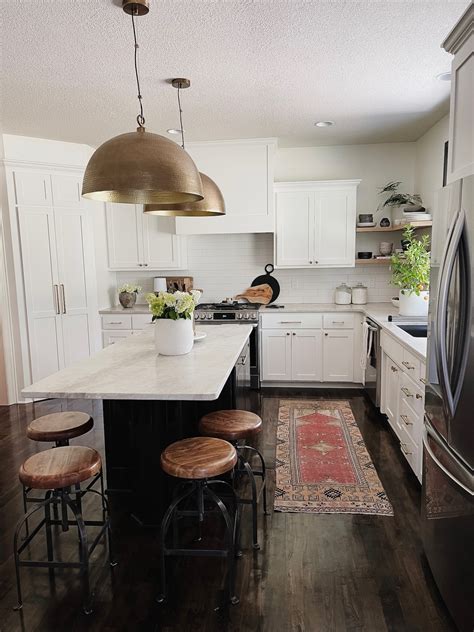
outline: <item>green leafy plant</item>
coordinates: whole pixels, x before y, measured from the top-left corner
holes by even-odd
[[[138,293],[142,290],[141,286],[126,283],[124,284],[118,288],[118,292],[119,294],[124,293]]]
[[[429,289],[430,261],[430,256],[429,249],[430,239],[428,235],[423,235],[420,240],[415,236],[413,227],[409,224],[402,233],[407,246],[403,253],[397,253],[391,256],[392,284],[402,289],[408,291],[408,295],[415,294],[419,296],[421,291]]]
[[[390,181],[383,187],[379,188],[379,195],[390,194],[379,207],[380,208],[396,206],[405,204],[410,205],[420,205],[422,202],[421,197],[417,194],[411,194],[398,192],[398,189],[401,184],[401,181]]]
[[[151,293],[147,294],[145,298],[149,305],[150,312],[152,313],[152,321],[159,319],[169,319],[173,320],[184,319],[191,319],[195,308],[199,300],[201,293],[193,289],[190,293],[177,291],[173,293],[165,292],[160,292],[156,294]]]

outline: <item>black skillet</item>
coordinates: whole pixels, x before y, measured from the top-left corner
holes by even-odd
[[[267,284],[271,287],[272,291],[272,297],[269,303],[273,303],[278,297],[280,293],[280,286],[278,280],[270,275],[274,270],[274,266],[271,264],[267,264],[265,267],[266,274],[260,275],[253,280],[251,284],[252,287],[257,286],[263,284]]]

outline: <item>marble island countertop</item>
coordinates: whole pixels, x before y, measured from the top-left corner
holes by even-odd
[[[180,356],[158,356],[154,346],[154,332],[151,328],[138,335],[134,335],[104,349],[86,359],[41,380],[23,390],[23,396],[29,398],[65,398],[147,400],[193,400],[210,401],[218,398],[252,330],[252,325],[228,325],[207,325],[196,330],[208,334],[205,339],[195,343],[193,349],[189,354]]]
[[[396,339],[424,361],[426,360],[427,346],[427,338],[416,338],[410,335],[388,320],[389,315],[398,315],[398,309],[392,305],[392,303],[384,302],[386,303],[370,303],[363,305],[337,305],[332,303],[324,304],[300,303],[284,303],[284,309],[276,309],[269,307],[263,307],[260,311],[261,314],[270,313],[308,313],[331,312],[353,312],[362,313],[369,317],[375,322],[384,330]]]

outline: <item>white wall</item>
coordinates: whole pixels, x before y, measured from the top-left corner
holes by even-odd
[[[449,117],[448,115],[443,118],[419,139],[415,144],[415,189],[421,196],[425,207],[430,211],[433,209],[435,192],[442,187],[443,164],[444,152],[444,145],[449,136]]]

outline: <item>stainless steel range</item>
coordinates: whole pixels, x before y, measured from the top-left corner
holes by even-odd
[[[260,389],[259,362],[259,334],[258,329],[259,315],[258,310],[262,307],[258,304],[231,302],[222,302],[220,303],[204,303],[197,306],[194,313],[196,324],[253,324],[254,328],[250,336],[250,382],[251,388]]]

